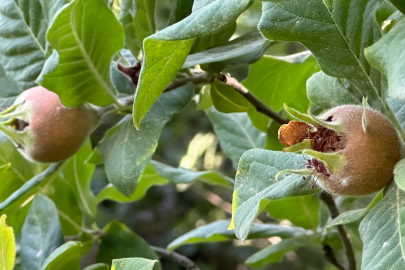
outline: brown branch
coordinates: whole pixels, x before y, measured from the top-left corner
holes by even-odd
[[[159,257],[163,257],[171,260],[186,268],[186,270],[199,270],[199,267],[191,260],[187,257],[178,253],[161,248],[160,247],[150,246],[159,256]]]
[[[228,75],[225,75],[225,77],[224,82],[231,86],[241,94],[253,105],[254,105],[257,111],[269,117],[275,121],[280,124],[286,124],[290,121],[289,120],[283,117],[276,112],[271,109],[265,104],[252,94],[238,81],[234,78]]]
[[[352,244],[350,240],[350,237],[346,230],[345,226],[343,225],[337,225],[337,227],[339,234],[341,240],[344,247],[346,256],[347,258],[348,264],[346,269],[349,270],[356,270],[356,265],[354,252]],[[339,210],[338,210],[334,200],[329,194],[325,192],[320,192],[319,197],[327,206],[329,210],[331,218],[333,219],[339,216]]]
[[[212,83],[216,79],[224,82],[231,86],[242,95],[255,107],[257,111],[269,117],[280,124],[285,124],[290,121],[274,111],[252,94],[239,82],[234,78],[229,75],[225,75],[220,73],[216,73],[210,74],[206,72],[193,70],[191,71],[192,77],[174,79],[166,88],[163,92],[168,92],[172,90],[185,85],[191,81],[194,85],[208,84]],[[139,77],[140,64],[130,68],[125,68],[119,65],[118,64],[119,69],[130,77],[135,85],[137,85]],[[106,113],[120,109],[114,104],[100,109],[98,111],[99,116],[103,116]],[[124,108],[130,106],[133,102],[134,96],[131,96],[118,100],[119,104]]]
[[[325,251],[325,256],[328,261],[335,266],[340,270],[345,270],[344,266],[340,264],[340,263],[335,256],[333,250],[331,246],[327,244],[326,243],[323,247],[324,253]]]

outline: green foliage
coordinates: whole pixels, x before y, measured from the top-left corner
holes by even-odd
[[[140,257],[150,259],[158,259],[157,255],[154,252],[144,240],[139,236],[132,232],[123,224],[117,221],[113,221],[104,228],[105,234],[102,238],[99,250],[97,256],[97,262],[103,262],[101,263],[111,264],[112,260],[120,258],[136,257]]]
[[[139,128],[142,120],[153,104],[164,90],[165,88],[180,70],[190,51],[194,43],[196,37],[217,32],[234,22],[239,15],[251,4],[252,0],[233,0],[223,1],[217,0],[201,1],[195,1],[192,10],[192,14],[181,21],[151,36],[144,40],[144,56],[140,79],[136,93],[133,109],[134,121],[135,127]],[[219,19],[212,20],[214,16]]]
[[[112,270],[129,270],[133,269],[148,270],[159,270],[160,268],[158,265],[158,261],[156,260],[152,260],[141,258],[130,258],[126,259],[118,259],[113,261]]]
[[[1,234],[0,243],[0,254],[2,259],[0,262],[0,269],[5,270],[12,270],[14,265],[15,255],[15,246],[13,229],[6,224],[6,215],[2,215],[0,218],[0,236]]]
[[[234,229],[237,237],[242,240],[246,239],[253,225],[254,219],[264,208],[270,200],[275,200],[288,197],[292,197],[316,193],[318,189],[312,187],[312,180],[304,181],[301,176],[295,174],[285,175],[281,175],[278,180],[274,179],[277,173],[286,169],[296,169],[300,167],[299,162],[304,160],[301,154],[286,153],[269,151],[258,149],[248,150],[241,158],[235,181],[235,185],[233,197],[232,222],[230,228]],[[255,179],[250,182],[249,179]]]
[[[45,196],[39,196],[34,199],[28,212],[21,233],[21,247],[20,252],[21,264],[23,269],[39,269],[47,257],[58,247],[63,244],[61,225],[59,221],[57,210],[54,203],[50,199]]]
[[[172,117],[186,106],[191,97],[193,87],[189,84],[179,89],[175,90],[163,95],[155,104],[150,111],[143,122],[140,129],[136,130],[133,125],[132,118],[129,116],[124,117],[117,125],[107,132],[106,136],[103,141],[99,144],[98,148],[105,164],[106,173],[110,182],[122,193],[129,197],[135,190],[139,178],[145,169],[151,158],[153,153],[157,146],[158,140],[163,127]]]
[[[59,95],[63,104],[72,107],[83,105],[86,101],[101,106],[105,106],[115,101],[116,89],[111,85],[109,68],[112,57],[116,52],[122,48],[124,40],[124,32],[122,27],[105,4],[100,1],[94,0],[76,0],[63,8],[51,25],[47,34],[47,38],[52,47],[59,52],[59,63],[54,72],[44,75],[41,85]]]
[[[66,270],[178,269],[186,264],[173,250],[188,256],[202,269],[239,269],[241,263],[260,269],[301,269],[322,270],[340,268],[351,254],[341,241],[343,224],[347,229],[357,262],[357,269],[405,269],[403,250],[404,192],[404,159],[395,166],[392,185],[376,194],[359,198],[334,198],[326,204],[319,202],[322,179],[314,171],[312,158],[307,155],[281,152],[278,128],[288,121],[285,103],[295,115],[306,112],[318,115],[325,110],[344,104],[358,104],[366,98],[371,107],[385,113],[405,142],[404,3],[397,0],[344,0],[334,1],[312,0],[169,0],[1,0],[0,5],[0,109],[5,111],[24,90],[39,84],[58,94],[64,106],[74,107],[84,105],[91,107],[97,115],[92,133],[77,153],[65,161],[55,164],[37,164],[26,159],[4,134],[0,133],[0,270],[23,269]],[[7,118],[0,111],[0,125],[13,123],[9,128],[22,129],[34,127],[36,122],[26,123]],[[165,258],[151,244],[168,247]],[[351,261],[344,269],[355,269],[355,264]],[[337,204],[340,214],[334,213],[333,203]],[[192,165],[183,161],[192,156]],[[242,246],[238,239],[250,241]]]

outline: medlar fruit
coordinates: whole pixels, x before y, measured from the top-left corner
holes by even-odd
[[[284,151],[301,151],[305,155],[311,156],[301,173],[314,176],[316,184],[332,194],[347,196],[359,196],[373,193],[387,186],[393,178],[393,170],[395,165],[401,158],[400,150],[401,143],[396,130],[386,117],[374,109],[364,107],[360,105],[346,105],[333,108],[317,117],[300,113],[286,106],[288,112],[306,122],[292,121],[288,124],[281,127],[279,131],[279,140],[288,147]]]
[[[96,113],[90,108],[86,106],[74,108],[68,108],[62,105],[58,95],[40,86],[25,90],[16,100],[12,106],[4,111],[0,114],[1,118],[8,118],[9,120],[0,124],[0,129],[14,142],[21,153],[29,159],[39,162],[57,162],[62,161],[70,157],[80,148],[92,129],[93,125],[96,121]]]

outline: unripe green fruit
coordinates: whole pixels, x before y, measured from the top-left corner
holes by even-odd
[[[84,106],[75,108],[68,108],[63,106],[58,95],[40,86],[25,91],[19,96],[15,102],[16,109],[9,114],[12,118],[9,124],[15,129],[12,131],[2,129],[11,140],[15,142],[20,151],[28,158],[38,162],[56,162],[65,160],[74,154],[81,146],[89,134],[96,119],[94,112],[90,109]]]
[[[332,194],[347,196],[358,196],[370,194],[384,188],[392,181],[394,167],[401,157],[400,151],[401,143],[395,128],[384,115],[375,110],[356,105],[345,105],[336,107],[317,117],[301,114],[300,116],[311,122],[311,125],[303,123],[299,125],[293,121],[289,124],[281,127],[279,133],[280,141],[288,146],[287,151],[300,151],[313,157],[309,159],[305,169],[298,172],[306,175],[313,170],[317,185]],[[299,113],[287,107],[288,111],[298,117]],[[290,142],[294,142],[294,146],[287,145]],[[309,130],[313,126],[316,130]],[[289,131],[295,128],[300,130]]]

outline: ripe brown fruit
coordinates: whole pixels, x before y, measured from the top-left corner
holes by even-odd
[[[65,160],[74,154],[81,146],[89,134],[96,119],[94,112],[85,106],[74,108],[68,108],[63,106],[58,95],[40,86],[26,90],[18,97],[14,104],[15,109],[9,113],[11,119],[8,124],[13,128],[2,129],[11,140],[14,141],[20,151],[27,157],[32,160],[39,162],[56,162]]]
[[[395,165],[401,158],[400,151],[401,145],[400,140],[394,127],[385,116],[373,109],[367,108],[365,112],[366,119],[365,126],[362,120],[364,107],[355,105],[346,105],[336,107],[326,112],[317,118],[325,123],[326,127],[321,125],[315,126],[316,130],[309,133],[307,139],[311,140],[311,149],[307,153],[316,153],[312,156],[318,156],[318,158],[314,157],[309,163],[314,170],[318,178],[317,184],[332,194],[347,196],[359,196],[373,193],[387,186],[393,180],[393,170]],[[342,158],[339,166],[331,166],[332,162],[329,164],[322,162],[322,157],[328,158],[328,155]],[[339,133],[329,128],[335,126]],[[302,152],[306,153],[306,149]]]

